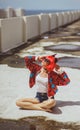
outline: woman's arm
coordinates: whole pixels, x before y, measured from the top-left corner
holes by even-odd
[[[24,56],[25,63],[27,68],[31,71],[34,71],[32,70],[38,71],[41,67],[37,64],[35,63],[36,59],[36,57],[34,56],[26,56],[25,58]]]
[[[55,70],[55,71],[57,74],[57,75],[55,79],[56,79],[56,85],[60,86],[65,85],[66,85],[71,82],[70,81],[70,80],[66,72],[62,70],[60,66],[58,65],[56,65]]]
[[[59,65],[56,65],[54,72],[51,72],[50,76],[52,77],[52,84],[58,85],[59,86],[66,85],[71,82],[70,81],[70,80],[66,72],[61,69]]]

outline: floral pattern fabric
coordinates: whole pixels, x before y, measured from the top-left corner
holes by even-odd
[[[70,81],[70,79],[69,79],[67,74],[66,73],[66,72],[61,73],[63,74],[57,74],[56,72],[52,71],[48,74],[48,96],[51,97],[49,96],[54,96],[58,90],[57,86],[67,85]],[[27,56],[24,58],[26,65],[26,66],[30,71],[29,86],[32,87],[33,87],[35,83],[35,79],[38,72],[40,71],[41,67],[41,66],[37,64],[35,59],[37,58],[34,56]]]

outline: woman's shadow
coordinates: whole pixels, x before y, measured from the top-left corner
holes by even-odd
[[[80,105],[80,101],[66,101],[56,100],[56,106],[51,109],[53,111],[50,113],[57,114],[61,114],[62,112],[60,108],[60,107],[69,106],[73,106],[78,105],[79,106]]]

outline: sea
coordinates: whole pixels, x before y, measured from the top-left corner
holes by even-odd
[[[25,10],[24,13],[25,11],[25,15],[38,15],[42,13],[54,13],[61,12],[72,11],[70,10]]]

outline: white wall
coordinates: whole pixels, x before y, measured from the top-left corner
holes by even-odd
[[[58,24],[57,25],[58,20],[57,22],[57,16],[54,12],[53,14],[49,14],[50,22],[50,30],[55,29],[56,29]]]
[[[76,21],[78,18],[78,12],[75,12]]]
[[[71,23],[72,19],[72,17],[71,12],[66,12],[68,16],[68,23]]]
[[[57,15],[57,22],[58,20],[57,24],[59,24],[57,26],[59,27],[63,25],[63,17],[62,13],[56,13]]]
[[[68,13],[64,12],[62,13],[63,17],[63,25],[65,25],[69,23],[69,17]]]
[[[79,17],[78,16],[78,12],[75,11],[74,14],[75,12],[75,19],[76,21]]]
[[[24,41],[26,42],[28,39],[36,37],[40,35],[39,30],[39,16],[37,15],[33,15],[29,16],[25,16],[23,17],[24,23]]]
[[[0,19],[0,51],[3,52],[4,52],[11,49],[16,47],[19,46],[25,42],[27,42],[27,40],[38,36],[51,30],[59,27],[62,26],[67,23],[67,24],[76,21],[74,20],[78,20],[80,17],[80,11],[72,11],[68,12],[58,13],[49,14],[33,15],[21,17],[14,17],[16,18],[12,17],[13,18]]]
[[[1,18],[0,20],[0,51],[1,49]]]
[[[80,11],[78,11],[78,18],[80,18]]]
[[[47,14],[41,14],[39,15],[40,25],[40,34],[42,34],[46,32],[50,31],[50,26],[49,15]]]
[[[23,19],[21,18],[10,18],[8,19],[3,19],[0,21],[1,23],[1,50],[0,51],[3,52],[4,52],[13,48],[21,45],[23,41]]]
[[[75,21],[74,20],[74,15],[72,10],[71,12],[71,22]]]

